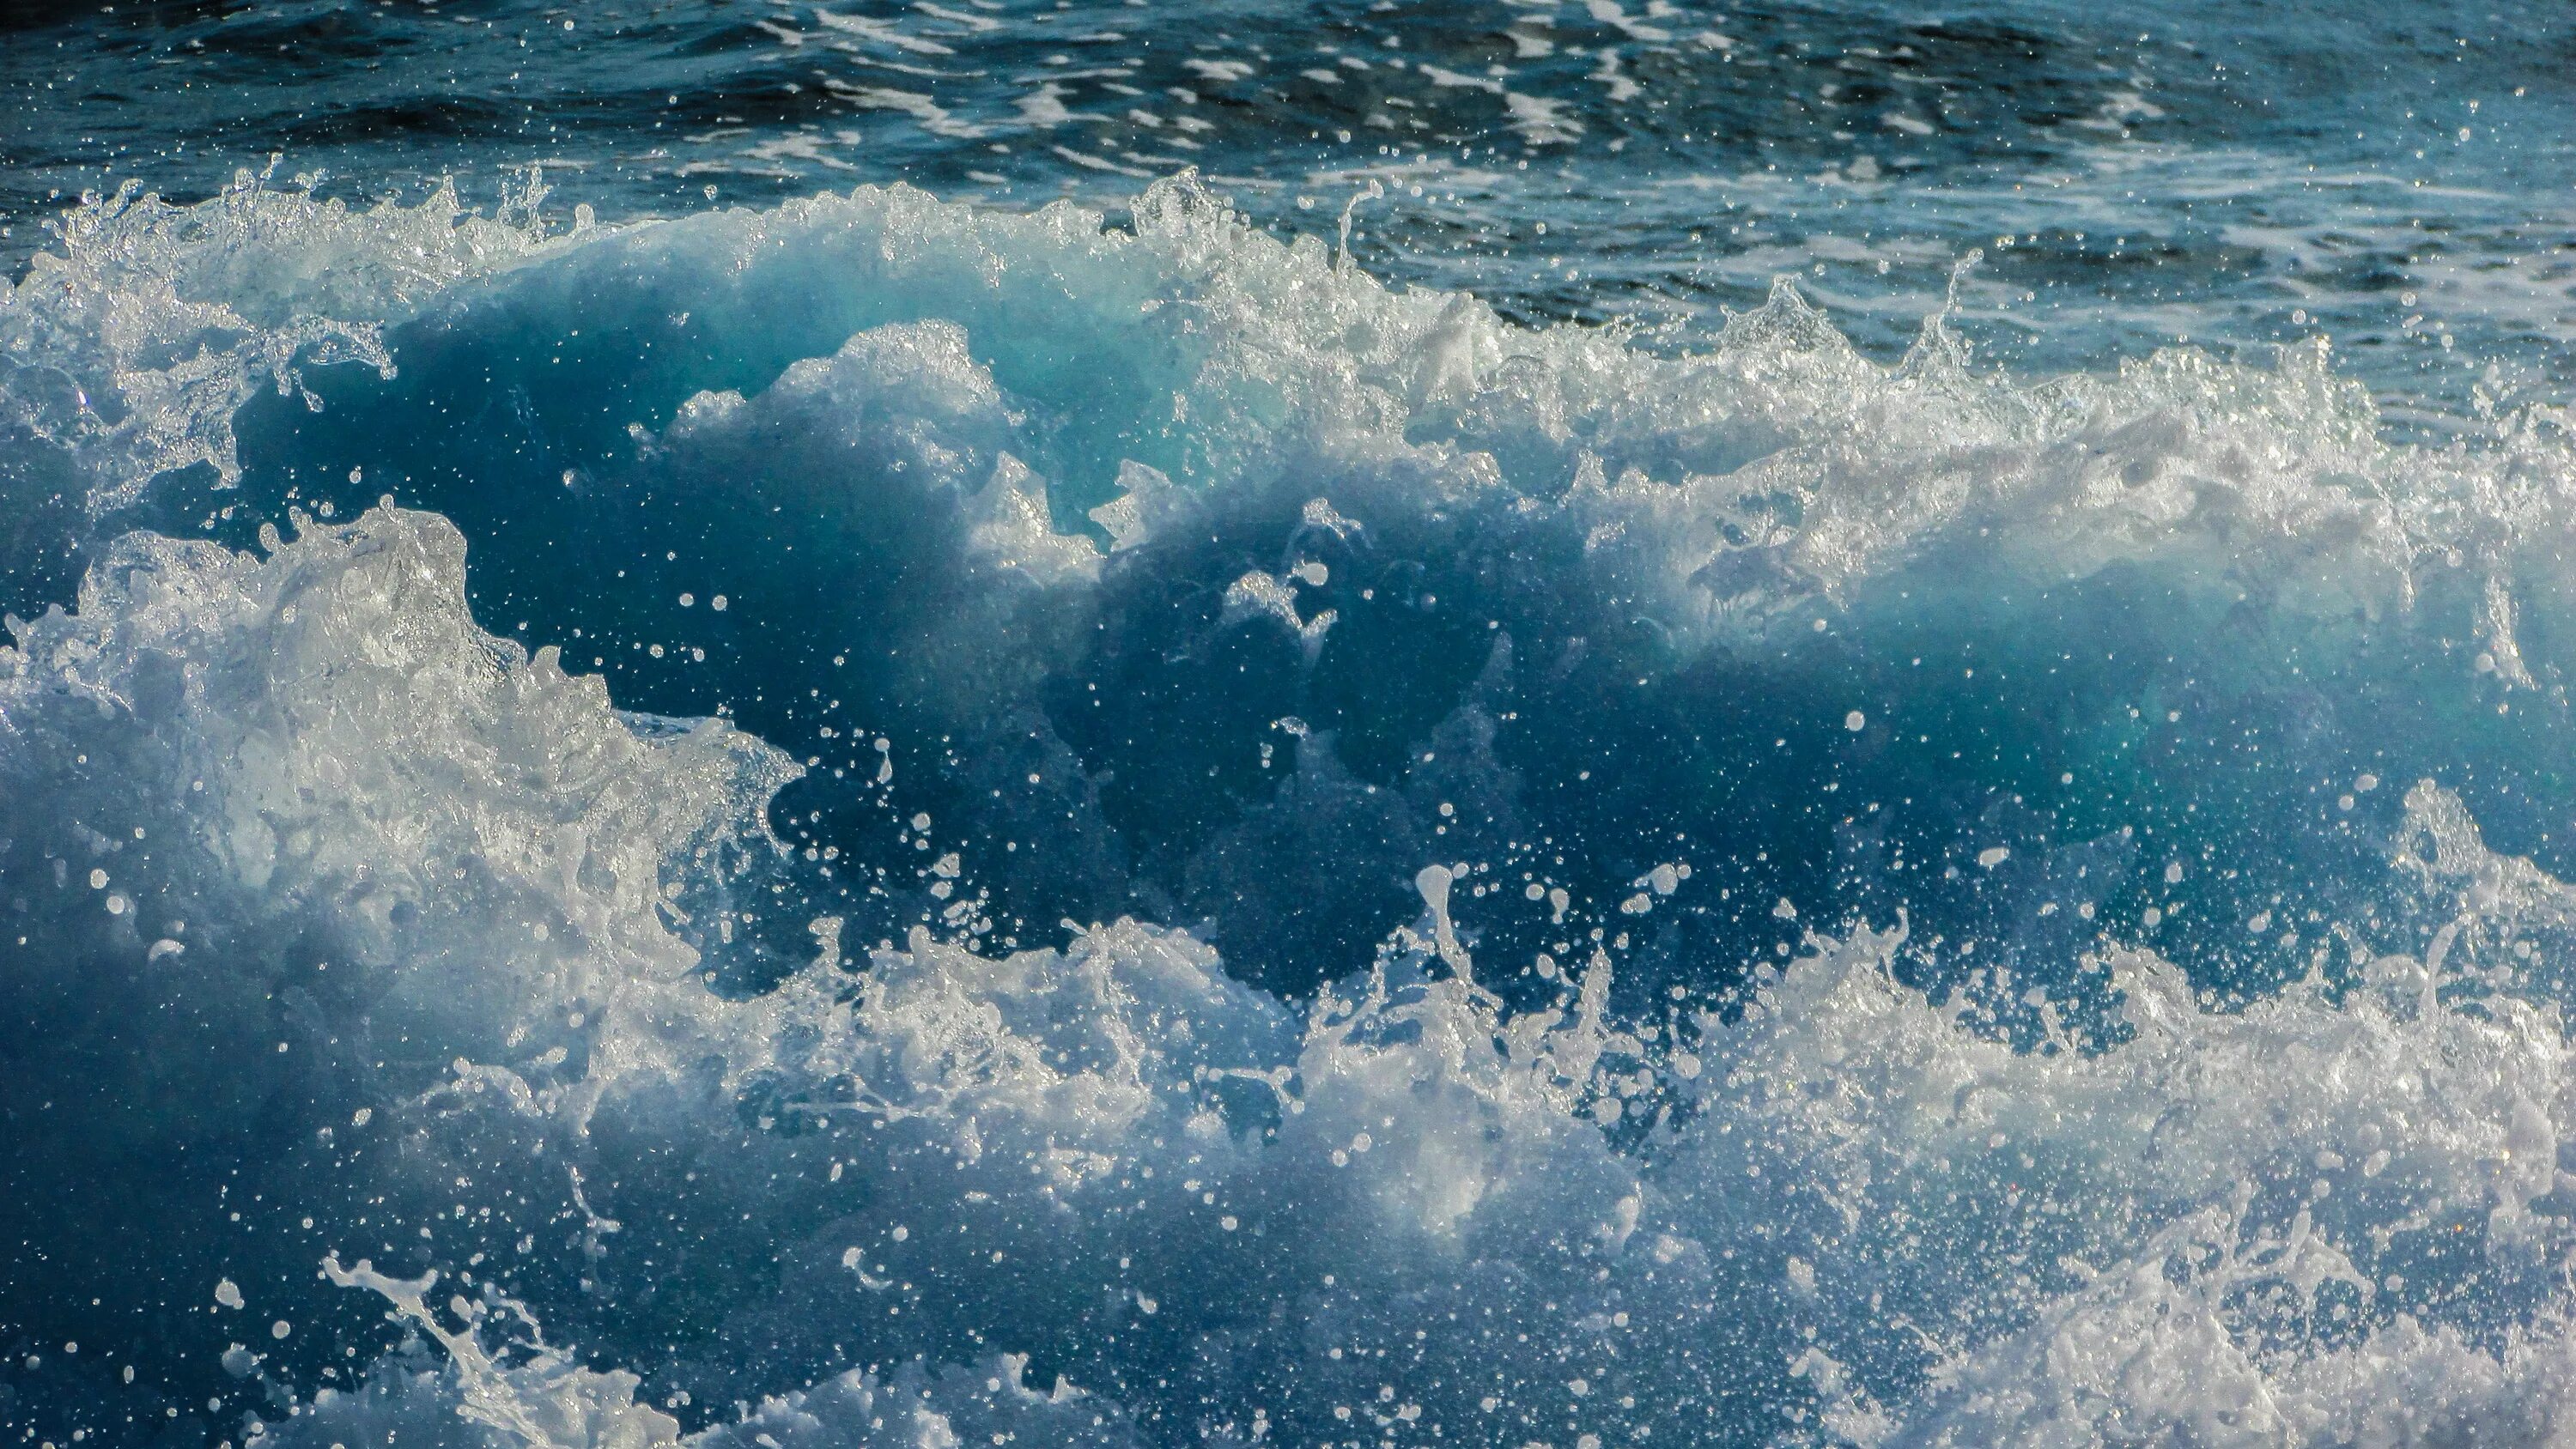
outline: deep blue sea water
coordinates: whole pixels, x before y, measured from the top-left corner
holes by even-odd
[[[2576,718],[2576,14],[2559,5],[1362,3],[193,0],[0,12],[0,1316],[0,1444],[585,1449],[1016,1445],[2552,1445],[2576,1435]]]

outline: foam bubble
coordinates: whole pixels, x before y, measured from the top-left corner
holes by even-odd
[[[1514,328],[1471,299],[1391,291],[1176,184],[1141,198],[1133,225],[946,207],[901,188],[520,247],[449,216],[323,214],[259,192],[227,200],[309,277],[238,277],[137,220],[137,307],[200,287],[266,338],[334,313],[400,367],[311,375],[326,411],[240,401],[241,358],[179,432],[224,419],[254,514],[297,478],[396,480],[462,519],[354,499],[345,524],[285,514],[254,551],[148,532],[95,548],[74,609],[19,622],[0,664],[9,1044],[10,1200],[43,1203],[0,1281],[1,1317],[89,1347],[138,1322],[186,1348],[133,1389],[243,1442],[739,1443],[1309,1441],[1368,1432],[1496,1443],[1827,1437],[1879,1444],[2062,1439],[2543,1442],[2563,1431],[2571,1070],[2560,1007],[2576,909],[2542,849],[2558,727],[2562,446],[2542,420],[2441,453],[2381,444],[2364,398],[2306,353],[2254,368],[2180,351],[2037,389],[1976,373],[1941,320],[1900,367],[1870,363],[1786,288],[1703,354],[1656,356],[1602,331]],[[97,1352],[11,1369],[12,1413],[68,1418],[107,1387]],[[393,259],[421,225],[451,250],[420,274]],[[289,1330],[240,1346],[231,1312]]]

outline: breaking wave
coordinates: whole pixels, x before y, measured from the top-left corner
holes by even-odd
[[[2441,448],[2395,446],[2321,349],[2250,367],[2179,349],[2036,385],[1981,369],[1941,316],[1894,366],[1864,357],[1786,284],[1701,352],[1657,352],[1615,329],[1515,327],[1468,296],[1386,289],[1315,238],[1278,240],[1185,177],[1147,190],[1127,217],[955,207],[903,188],[549,235],[534,181],[488,220],[449,196],[360,212],[252,183],[191,208],[129,193],[87,204],[0,303],[0,497],[14,648],[0,652],[0,1192],[20,1207],[0,1249],[0,1418],[33,1442],[227,1440],[247,1446],[1363,1443],[2549,1443],[2576,1426],[2576,1055],[2565,1031],[2576,783],[2564,766],[2576,453],[2545,408]]]

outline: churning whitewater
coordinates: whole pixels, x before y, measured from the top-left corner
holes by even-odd
[[[2037,384],[1984,367],[1937,312],[1900,364],[1871,361],[1787,282],[1703,346],[1503,319],[1471,295],[1381,286],[1326,235],[1281,240],[1188,176],[1147,187],[1125,213],[951,204],[902,186],[617,226],[554,211],[532,178],[485,218],[452,195],[359,210],[253,180],[184,207],[131,191],[82,204],[0,300],[0,555],[14,642],[0,659],[0,1419],[13,1443],[759,1449],[990,1444],[2552,1445],[2576,1433],[2576,1052],[2564,1021],[2576,935],[2568,674],[2576,665],[2576,454],[2559,411],[2498,411],[2452,441],[2401,446],[2321,343],[2244,363],[2179,346]]]

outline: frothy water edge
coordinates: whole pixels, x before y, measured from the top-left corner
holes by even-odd
[[[0,688],[9,831],[12,1198],[37,1204],[13,1266],[14,1416],[113,1427],[129,1411],[258,1443],[811,1443],[1465,1438],[1472,1442],[2548,1442],[2566,1423],[2571,1058],[2560,1017],[2569,889],[2547,873],[2568,606],[2563,420],[2531,408],[2473,446],[2395,448],[2318,355],[2257,370],[2178,351],[2031,389],[1977,372],[1937,320],[1902,366],[1871,365],[1786,289],[1703,356],[1647,357],[1602,331],[1514,329],[1468,298],[1387,291],[1313,242],[1277,243],[1184,183],[1140,198],[1131,230],[1070,207],[1014,216],[892,190],[557,237],[432,206],[354,214],[251,187],[191,209],[100,206],[0,304],[0,483],[23,501],[9,572],[37,596],[86,563],[77,610],[18,624]],[[1250,986],[1192,932],[1102,913],[1046,949],[1014,903],[1129,903],[1243,951],[1318,914],[1383,945],[1324,963],[1275,952]],[[882,717],[756,720],[744,689],[813,679]],[[1222,738],[1224,805],[1114,777],[1196,767],[1185,734]],[[1929,798],[1970,743],[2045,705],[2054,715],[1974,762],[1975,800]],[[1670,794],[1692,840],[1601,839]],[[1781,760],[1714,794],[1724,755],[1779,728]],[[1003,799],[997,740],[1027,731],[1028,792]],[[733,723],[676,719],[702,664]],[[120,1370],[118,1335],[195,1355]],[[250,552],[176,538],[278,522]],[[1080,718],[1166,709],[1163,738]],[[1694,754],[1674,721],[1732,730]],[[1279,713],[1208,715],[1233,690]]]

